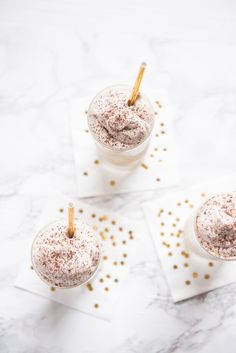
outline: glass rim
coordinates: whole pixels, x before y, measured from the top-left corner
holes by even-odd
[[[38,231],[33,239],[33,241],[31,247],[31,261],[33,268],[33,269],[38,276],[46,285],[60,289],[69,289],[76,288],[82,286],[86,284],[94,278],[101,266],[102,262],[102,256],[103,252],[101,243],[100,239],[97,234],[90,225],[86,224],[87,223],[81,222],[81,223],[85,224],[93,230],[99,246],[99,258],[98,263],[96,269],[90,277],[85,281],[79,284],[65,287],[64,286],[60,286],[53,284],[48,281],[42,276],[34,265],[33,254],[33,249],[35,242],[37,239],[40,233],[41,233],[49,226],[55,223],[62,222],[60,221],[65,221],[65,219],[58,219],[58,220],[48,223]]]
[[[101,93],[109,89],[116,87],[123,87],[130,88],[131,92],[132,90],[132,86],[125,84],[116,84],[114,85],[110,85],[99,91],[94,97],[90,103],[88,108],[87,115],[88,128],[95,141],[100,145],[106,149],[111,151],[115,151],[118,153],[132,151],[140,147],[143,143],[147,142],[151,135],[153,131],[155,124],[155,114],[154,116],[155,111],[151,102],[147,96],[140,91],[141,94],[148,103],[151,109],[152,109],[153,121],[151,127],[151,128],[148,134],[139,144],[134,147],[130,147],[121,149],[117,149],[110,147],[104,143],[99,140],[92,130],[89,121],[89,112],[94,101]]]

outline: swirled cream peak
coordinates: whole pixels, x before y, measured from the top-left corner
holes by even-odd
[[[133,106],[128,106],[128,102],[131,90],[130,88],[121,86],[108,88],[96,96],[90,107],[88,115],[90,129],[99,141],[108,147],[119,150],[132,148],[137,146],[150,134],[154,120],[152,107],[151,107],[149,102],[141,95]]]
[[[225,193],[216,195],[207,200],[199,209],[196,220],[197,235],[203,246],[209,251],[223,258],[234,257],[236,256],[236,192],[231,193]]]
[[[68,226],[66,221],[59,221],[49,225],[40,232],[33,244],[32,251],[32,259],[33,267],[42,279],[46,281],[49,285],[68,288],[79,285],[85,282],[91,277],[98,267],[100,256],[100,249],[98,241],[92,229],[88,226],[79,222],[75,222],[75,233],[72,239],[68,237]]]

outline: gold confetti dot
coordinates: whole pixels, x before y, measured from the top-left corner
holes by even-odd
[[[83,174],[84,176],[88,176],[88,172],[84,172]]]
[[[148,167],[145,163],[141,163],[141,167],[145,169],[146,171],[148,168]]]
[[[169,251],[168,256],[172,256],[173,255],[171,251],[170,253]]]
[[[94,304],[94,306],[97,310],[99,308],[99,304]]]
[[[158,112],[154,111],[156,112],[153,114],[158,115]]]
[[[116,277],[114,280],[115,283],[118,283],[118,279]]]
[[[173,265],[173,269],[178,269],[178,266],[177,265]]]
[[[185,203],[189,203],[189,200],[187,199],[184,200]]]
[[[57,291],[56,290],[56,288],[54,287],[50,287],[50,290],[53,292]]]
[[[103,260],[108,260],[108,256],[103,256]]]
[[[155,150],[157,153],[158,149],[159,148],[154,148],[154,152]]]
[[[112,246],[116,247],[114,246],[116,246],[116,242],[112,242]]]
[[[99,281],[101,283],[105,282],[104,281],[103,278],[100,278]]]
[[[135,239],[134,238],[133,235],[130,235],[129,238],[131,240]]]
[[[160,182],[160,178],[156,178],[156,181],[159,182]]]
[[[190,203],[189,208],[194,208],[194,206],[195,205],[191,204]]]
[[[30,269],[33,270],[34,270],[33,266],[31,264]]]
[[[117,261],[114,261],[113,264],[115,266],[117,266],[118,262],[117,264]]]
[[[209,278],[210,280],[210,275],[209,274],[205,274],[204,277],[204,279],[208,280]]]
[[[124,258],[127,258],[127,254],[125,252],[123,255]]]
[[[92,228],[96,231],[98,229],[97,225],[93,225],[93,227]]]
[[[180,220],[180,218],[176,218],[176,221],[179,222]]]
[[[106,240],[106,237],[103,232],[99,232],[99,234],[102,240]]]
[[[163,227],[165,224],[164,222],[161,222],[160,225],[161,226]]]
[[[100,164],[100,161],[98,160],[94,160],[94,164],[96,165]]]
[[[161,134],[165,134],[165,131],[163,130],[162,129]]]
[[[116,184],[115,180],[111,180],[110,183],[111,186],[115,186]]]
[[[190,285],[191,283],[191,281],[190,280],[186,280],[185,283],[186,285]]]
[[[156,134],[155,137],[159,137],[159,134]]]
[[[174,235],[175,234],[171,232],[170,235],[171,236],[173,237]]]
[[[60,213],[63,213],[65,211],[63,210],[65,209],[61,208],[59,210]]]
[[[163,236],[164,236],[164,232],[161,232],[160,235]]]
[[[123,239],[122,244],[126,244],[126,241],[124,240]]]
[[[87,129],[84,130],[86,131],[84,132],[89,133],[89,130]]]
[[[180,208],[181,204],[180,201],[179,203],[178,201],[177,206],[179,206]]]
[[[79,213],[83,213],[84,212],[83,209],[79,209]]]
[[[213,262],[209,262],[208,265],[209,267],[213,267],[214,265],[214,263]]]
[[[114,225],[116,224],[116,221],[114,220],[112,220],[111,224]]]
[[[114,240],[116,238],[114,237],[116,236],[112,235],[110,237],[111,240]]]
[[[207,195],[205,193],[201,193],[201,197],[205,197]]]
[[[123,266],[125,264],[124,261],[122,261],[119,263]]]
[[[162,159],[159,159],[158,162],[161,163],[162,163]]]
[[[176,247],[180,247],[181,244],[177,242],[176,245]]]
[[[151,156],[149,157],[154,158],[154,155],[152,154],[149,155]]]
[[[160,126],[162,126],[163,128],[164,124],[163,121],[162,123],[161,121]]]
[[[172,212],[170,211],[169,210],[168,215],[172,215]]]
[[[163,148],[163,151],[166,152],[167,150],[167,148]]]
[[[172,227],[176,227],[176,224],[174,223],[173,222]]]
[[[86,285],[86,286],[89,291],[93,291],[93,288],[91,284],[89,283],[87,284]]]
[[[87,112],[89,111],[85,110],[85,114],[89,113]]]
[[[122,232],[123,230],[123,228],[121,227],[119,227],[119,231]]]
[[[197,278],[198,277],[198,273],[197,272],[193,272],[192,275],[193,278]]]
[[[133,234],[133,231],[131,230],[129,230],[128,234],[131,235]]]
[[[92,214],[91,216],[92,218],[96,218],[96,214]]]
[[[107,226],[104,230],[105,232],[109,232],[109,228]]]
[[[184,267],[187,268],[189,267],[189,264],[188,263],[184,263]]]
[[[106,278],[110,279],[112,277],[108,274],[107,273]]]

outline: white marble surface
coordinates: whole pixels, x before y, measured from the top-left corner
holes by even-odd
[[[113,322],[108,323],[89,317],[28,293],[16,289],[13,285],[20,265],[25,258],[35,222],[47,198],[62,192],[69,197],[76,196],[75,174],[68,120],[68,106],[74,97],[95,93],[108,84],[130,82],[141,60],[148,61],[148,68],[144,83],[145,90],[163,87],[168,89],[175,112],[175,125],[176,137],[179,148],[182,177],[180,186],[235,171],[236,167],[236,34],[236,4],[233,0],[167,1],[121,0],[117,2],[105,0],[96,1],[74,0],[0,0],[0,238],[0,353],[7,353],[174,353],[192,352],[205,353],[235,352],[236,340],[236,284],[231,285],[176,305],[172,301],[155,254],[150,247],[151,256],[140,258],[140,264],[133,268],[124,292],[124,299],[115,310]],[[135,221],[141,214],[139,203],[164,193],[157,193],[147,193],[92,200],[88,202],[110,208],[127,215]]]

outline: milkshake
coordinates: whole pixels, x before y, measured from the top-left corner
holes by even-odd
[[[152,130],[154,125],[154,111],[152,106],[148,99],[140,92],[134,104],[129,105],[129,98],[133,87],[122,85],[107,87],[95,97],[90,105],[88,112],[88,126],[97,146],[100,157],[111,165],[126,168],[131,168],[138,164],[143,157],[148,147]]]
[[[212,196],[201,205],[195,215],[194,215],[188,220],[186,232],[188,242],[194,251],[200,255],[218,260],[236,260],[236,192],[224,193]]]
[[[85,224],[78,221],[74,221],[74,232],[72,237],[69,236],[68,231],[68,223],[62,220],[51,223],[40,231],[33,242],[31,255],[33,268],[41,279],[49,285],[54,287],[69,288],[75,287],[85,283],[91,279],[96,272],[98,268],[101,256],[101,251],[99,242],[92,228]]]

